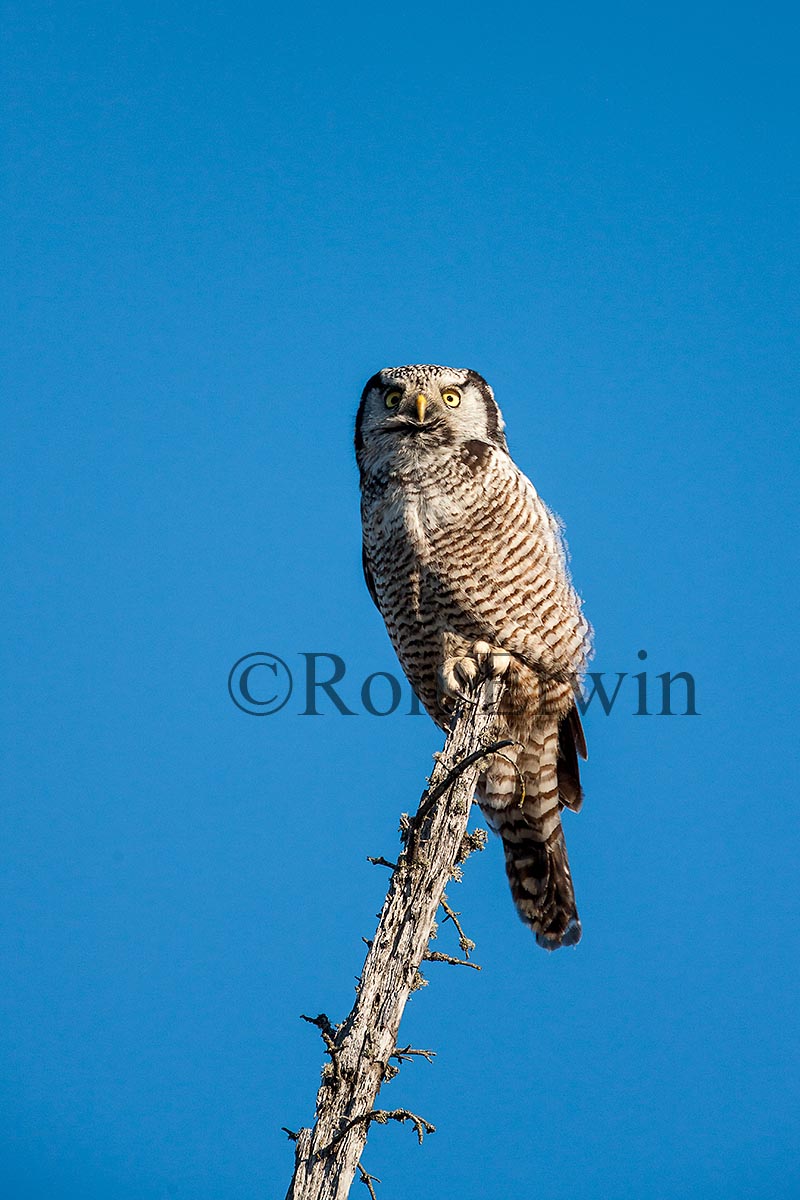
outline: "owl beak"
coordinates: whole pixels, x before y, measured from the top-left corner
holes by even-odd
[[[421,394],[419,394],[416,399],[416,408],[418,419],[420,423],[424,422],[425,415],[428,404],[428,402],[425,396]]]

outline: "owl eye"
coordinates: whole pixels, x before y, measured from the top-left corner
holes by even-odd
[[[393,409],[397,407],[400,401],[401,397],[400,391],[394,390],[390,390],[385,394],[384,399],[385,407],[388,409]]]
[[[452,388],[445,390],[441,393],[442,399],[446,405],[452,408],[455,408],[459,406],[461,402],[461,393],[456,389]]]

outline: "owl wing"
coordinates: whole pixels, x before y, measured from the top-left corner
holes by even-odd
[[[365,582],[369,593],[374,603],[383,616],[379,602],[373,574],[367,551],[366,544],[362,542],[362,565]]]
[[[472,626],[478,626],[486,640],[507,649],[533,670],[573,681],[585,663],[589,632],[580,601],[570,583],[559,523],[543,502],[532,484],[504,452],[492,448],[483,470],[483,502],[472,518],[430,531],[431,565],[443,587]]]

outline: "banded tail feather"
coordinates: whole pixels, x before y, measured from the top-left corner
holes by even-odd
[[[534,932],[538,945],[548,950],[577,944],[581,937],[582,929],[575,902],[575,898],[563,833],[560,822],[546,842],[534,840],[528,828],[522,838],[503,837],[507,873],[515,906],[520,917]]]
[[[477,798],[490,825],[502,837],[507,874],[515,906],[522,921],[534,931],[538,945],[550,950],[579,943],[582,931],[577,909],[561,819],[564,806],[577,811],[583,800],[577,755],[586,756],[585,740],[576,708],[558,722],[533,732],[527,747],[495,760],[480,782]]]

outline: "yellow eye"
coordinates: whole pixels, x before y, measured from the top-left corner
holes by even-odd
[[[459,391],[455,389],[448,389],[441,392],[442,399],[446,405],[452,408],[458,407],[461,402],[461,395]]]
[[[393,409],[397,407],[400,401],[401,397],[400,391],[394,390],[390,390],[385,394],[384,399],[385,407],[388,409]]]

